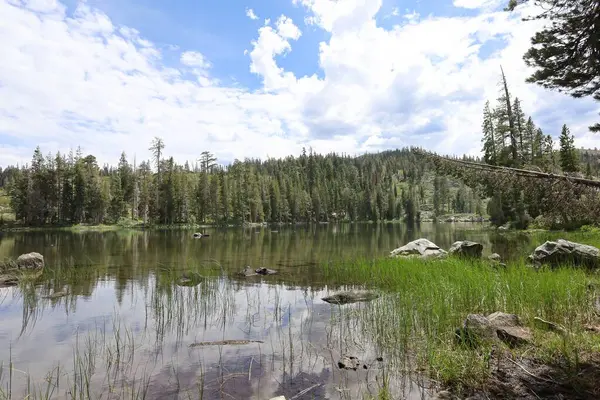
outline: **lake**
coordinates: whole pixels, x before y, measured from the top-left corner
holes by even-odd
[[[32,289],[0,288],[0,359],[4,367],[0,377],[0,398],[23,398],[28,388],[40,392],[29,398],[242,399],[267,399],[283,394],[288,399],[360,399],[376,395],[382,386],[391,387],[398,398],[428,398],[428,383],[416,377],[408,378],[392,368],[369,337],[364,337],[358,312],[374,305],[367,303],[339,306],[326,303],[321,298],[344,288],[322,276],[323,264],[346,259],[384,257],[393,249],[422,236],[447,249],[456,240],[470,239],[484,244],[484,254],[496,252],[506,259],[520,257],[535,246],[527,235],[504,235],[483,228],[480,224],[457,223],[451,224],[422,224],[411,229],[402,224],[350,224],[248,229],[234,228],[201,230],[211,236],[194,240],[191,230],[72,232],[60,231],[0,233],[0,259],[34,251],[45,255],[47,279]],[[280,272],[276,275],[244,278],[235,274],[246,266],[271,268]],[[357,356],[361,361],[357,370],[339,368],[338,361],[345,355]],[[213,342],[229,340],[245,342],[218,344]],[[9,362],[14,366],[9,376]]]

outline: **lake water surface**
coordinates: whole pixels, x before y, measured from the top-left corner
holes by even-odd
[[[359,257],[384,257],[393,249],[422,236],[447,249],[454,241],[468,239],[483,243],[486,254],[497,252],[509,259],[532,247],[526,236],[506,236],[486,230],[479,224],[426,224],[410,229],[400,224],[354,224],[252,229],[205,229],[209,237],[194,240],[190,231],[33,232],[0,234],[0,259],[34,251],[44,254],[47,267],[45,282],[24,291],[17,288],[0,288],[0,360],[4,366],[0,376],[0,398],[22,399],[35,388],[39,393],[29,398],[189,399],[267,399],[283,394],[288,399],[349,399],[376,398],[378,391],[386,385],[397,398],[427,398],[429,385],[392,368],[367,336],[356,314],[374,303],[334,306],[320,299],[344,288],[326,280],[321,272],[324,263]],[[235,275],[246,266],[278,269],[278,275],[246,278]],[[358,356],[362,363],[356,371],[338,368],[338,362],[343,355]],[[246,344],[207,345],[206,341],[245,340]],[[180,284],[183,276],[192,277],[192,284]],[[65,296],[47,297],[65,291]]]

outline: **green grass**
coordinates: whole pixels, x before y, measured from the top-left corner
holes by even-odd
[[[524,324],[534,330],[534,343],[519,350],[546,362],[560,361],[573,364],[600,350],[600,336],[584,332],[584,324],[599,323],[592,306],[595,296],[600,296],[600,276],[567,266],[554,270],[535,270],[520,262],[505,269],[495,269],[485,262],[453,259],[426,262],[416,259],[380,259],[330,264],[325,268],[325,279],[347,285],[367,283],[369,287],[382,290],[387,295],[361,309],[362,326],[398,368],[424,372],[443,385],[460,389],[481,387],[489,376],[490,348],[466,349],[455,344],[454,332],[462,323],[467,314],[476,313],[487,315],[497,311],[518,314]],[[536,330],[532,325],[535,316],[564,325],[572,333],[564,339],[556,334]]]

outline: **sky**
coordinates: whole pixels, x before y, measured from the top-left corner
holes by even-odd
[[[521,18],[540,11],[532,5],[521,6],[513,13],[503,11],[506,0],[89,0],[0,0],[0,166],[29,162],[37,144],[44,153],[67,152],[80,146],[84,154],[94,154],[100,163],[116,164],[122,151],[139,161],[150,158],[149,144],[155,136],[164,139],[166,155],[180,162],[197,160],[201,151],[211,151],[224,165],[236,159],[278,157],[300,154],[303,147],[321,153],[359,154],[416,145],[444,154],[480,154],[482,111],[486,99],[494,103],[499,95],[500,65],[505,71],[512,94],[519,97],[524,109],[545,132],[557,138],[563,123],[568,125],[578,147],[600,147],[600,135],[588,132],[587,127],[600,119],[598,103],[590,99],[577,99],[524,82],[531,71],[522,60],[532,35],[544,25],[543,21],[522,22]]]

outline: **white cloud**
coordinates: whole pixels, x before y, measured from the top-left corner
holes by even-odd
[[[182,53],[180,60],[184,65],[195,67],[205,68],[209,68],[210,64],[202,54],[198,52],[194,51],[187,51]]]
[[[250,69],[251,72],[261,75],[263,79],[264,88],[269,91],[289,88],[296,80],[295,76],[290,72],[286,72],[278,66],[274,58],[275,56],[282,55],[291,50],[291,45],[289,40],[298,40],[301,35],[300,31],[290,18],[283,15],[277,21],[274,28],[269,25],[265,25],[259,29],[259,36],[257,40],[252,42],[254,48],[250,53],[251,62]]]
[[[257,20],[259,17],[255,14],[254,10],[250,8],[246,8],[246,16],[253,20]]]
[[[452,4],[456,7],[471,9],[478,9],[493,8],[498,6],[504,2],[508,5],[508,0],[454,0]]]
[[[297,154],[304,145],[319,151],[357,153],[414,144],[444,153],[479,153],[481,114],[485,100],[495,101],[498,94],[499,65],[504,67],[512,93],[520,97],[525,111],[555,136],[564,122],[570,127],[578,145],[593,145],[599,137],[587,132],[587,126],[598,120],[597,104],[588,99],[575,99],[523,82],[530,72],[521,59],[541,21],[520,22],[521,15],[533,9],[525,5],[514,13],[482,11],[475,17],[422,17],[415,13],[404,15],[403,24],[387,30],[377,25],[374,18],[381,8],[381,0],[295,0],[307,13],[307,22],[328,31],[331,36],[317,47],[321,75],[299,76],[281,67],[277,60],[291,53],[295,41],[304,40],[300,28],[286,15],[260,27],[248,53],[250,70],[262,79],[262,87],[257,90],[219,84],[215,69],[200,48],[182,52],[177,66],[170,65],[162,49],[171,52],[178,48],[151,43],[132,27],[118,27],[103,13],[82,3],[71,17],[62,4],[46,0],[0,0],[0,83],[0,166],[29,159],[35,145],[40,144],[44,152],[62,150],[81,145],[85,151],[96,154],[101,162],[116,162],[122,149],[139,160],[149,158],[148,144],[154,135],[165,138],[166,152],[180,161],[196,159],[201,150],[212,150],[222,160]]]

